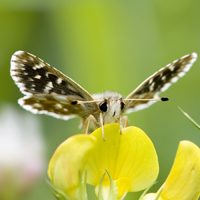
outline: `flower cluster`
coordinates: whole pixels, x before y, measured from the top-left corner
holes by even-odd
[[[120,135],[120,124],[111,124],[104,126],[105,142],[102,138],[102,128],[95,130],[91,135],[76,135],[71,137],[62,143],[57,149],[51,159],[48,170],[48,175],[50,180],[49,187],[57,199],[70,200],[87,200],[86,183],[95,186],[95,191],[96,195],[99,200],[122,200],[128,192],[133,192],[143,190],[149,187],[156,181],[159,171],[159,167],[157,155],[153,144],[147,135],[140,129],[136,127],[128,127],[123,129]],[[163,200],[193,200],[197,199],[200,193],[200,149],[194,143],[187,141],[182,141],[179,145],[176,157],[173,166],[169,175],[162,187],[155,193],[143,194],[140,200],[152,200],[156,199]]]
[[[43,139],[41,135],[41,130],[39,125],[39,121],[33,116],[27,114],[23,114],[19,112],[15,107],[10,104],[5,104],[3,108],[1,108],[0,113],[0,200],[22,199],[27,193],[36,184],[42,173],[44,173],[45,165],[46,163],[44,157],[45,148],[45,144]]]

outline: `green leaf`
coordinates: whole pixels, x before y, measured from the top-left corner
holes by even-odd
[[[57,189],[51,184],[49,180],[46,180],[47,187],[48,187],[51,192],[55,197],[57,200],[70,200],[70,198],[63,192]]]
[[[86,188],[86,178],[87,174],[85,170],[85,173],[82,180],[82,176],[80,171],[79,173],[79,188],[76,199],[81,200],[88,200]],[[60,190],[56,189],[51,183],[49,180],[46,180],[47,187],[48,187],[51,192],[56,198],[58,200],[70,200],[72,199],[65,194],[65,193]]]
[[[83,178],[80,170],[79,172],[79,190],[77,198],[79,200],[88,200],[86,188],[86,184],[87,172],[85,171]]]
[[[198,128],[200,131],[200,125],[196,124],[198,123],[196,122],[185,112],[179,107],[179,108],[184,115]]]
[[[152,183],[148,188],[146,188],[140,197],[139,200],[143,200],[142,199],[153,185],[157,183],[158,182],[156,182]]]
[[[102,189],[102,185],[103,181],[104,178],[106,173],[104,173],[101,179],[99,186],[98,199],[99,200],[104,200]]]
[[[106,173],[104,173],[100,182],[99,188],[98,199],[99,200],[119,200],[118,195],[118,189],[114,181],[113,181],[111,176],[107,170],[106,171],[105,169]],[[108,196],[105,194],[102,188],[103,180],[106,174],[107,173],[110,180],[110,188]]]
[[[108,174],[110,181],[110,191],[108,199],[111,200],[117,200],[118,198],[117,199],[118,195],[118,189],[114,181],[113,181],[111,176],[109,172],[106,170],[107,175]]]
[[[156,200],[158,200],[160,196],[163,189],[164,188],[160,189],[155,199]]]

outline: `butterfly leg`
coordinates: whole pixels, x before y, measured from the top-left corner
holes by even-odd
[[[119,119],[120,131],[120,135],[122,135],[122,120],[121,115]]]
[[[128,125],[128,117],[127,116],[123,116],[121,119],[121,124],[123,127],[127,127]]]
[[[84,132],[85,134],[89,134],[93,132],[95,130],[101,126],[102,128],[102,133],[103,139],[105,142],[104,134],[103,119],[102,113],[100,113],[100,124],[99,124],[93,115],[88,115],[90,116],[86,119],[84,127]]]
[[[91,133],[98,128],[99,128],[100,125],[99,124],[93,115],[88,115],[90,116],[86,119],[83,132],[86,134],[90,134]]]
[[[104,133],[103,120],[103,116],[101,112],[100,114],[100,121],[102,129],[102,135],[104,142],[105,140]]]
[[[126,116],[122,116],[124,117],[120,117],[120,122],[119,120],[120,128],[120,134],[122,134],[122,127],[127,127],[128,125],[128,117]]]

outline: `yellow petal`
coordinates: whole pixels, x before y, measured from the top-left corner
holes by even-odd
[[[123,199],[123,198],[129,190],[131,182],[129,178],[128,178],[122,177],[124,178],[121,178],[116,181],[116,185],[118,188],[118,199]]]
[[[57,149],[51,159],[49,164],[48,171],[48,175],[50,179],[52,184],[56,189],[60,190],[66,194],[73,199],[76,195],[77,190],[79,185],[79,173],[83,174],[84,169],[89,156],[95,144],[95,138],[88,135],[76,135],[71,137],[61,144]]]
[[[200,150],[198,146],[197,146],[193,143],[189,141],[181,141],[179,145],[176,157],[173,166],[164,186],[164,187],[161,193],[161,198],[164,200],[179,200],[177,199],[184,200],[195,200],[198,198],[200,191]]]
[[[166,181],[162,187],[161,187],[157,193],[151,193],[146,195],[141,199],[144,200],[154,200],[157,195],[162,188],[162,190],[160,196],[158,200],[197,200],[200,194],[200,150],[198,146],[197,146],[193,143],[189,141],[181,141],[179,145],[174,163],[170,173]]]
[[[130,127],[122,129],[122,134],[120,134],[120,128],[119,124],[110,124],[105,126],[104,127],[105,137],[105,141],[103,141],[102,136],[102,129],[100,128],[93,132],[92,135],[97,138],[97,142],[89,160],[86,166],[88,172],[87,181],[89,184],[97,186],[100,182],[101,178],[105,172],[105,168],[109,172],[111,176],[114,181],[125,177],[131,180],[129,191],[138,191],[144,189],[156,180],[158,173],[159,169],[157,155],[154,147],[151,141],[145,133],[140,129],[136,127]]]

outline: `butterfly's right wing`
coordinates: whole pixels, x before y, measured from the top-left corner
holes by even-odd
[[[197,53],[191,53],[193,54],[186,55],[162,68],[158,71],[148,78],[141,84],[131,93],[125,98],[126,110],[125,112],[128,113],[140,110],[148,107],[157,101],[143,100],[130,100],[133,99],[150,99],[157,98],[161,92],[163,92],[168,89],[171,85],[171,84],[176,82],[180,77],[184,76],[187,71],[191,68],[192,64],[196,61],[197,57]]]
[[[64,119],[68,119],[75,116],[79,116],[83,118],[87,117],[92,111],[88,104],[78,104],[72,103],[78,100],[83,101],[93,101],[92,96],[78,84],[70,78],[66,76],[56,69],[51,66],[47,63],[35,56],[29,53],[22,51],[18,51],[13,54],[11,61],[11,75],[14,81],[19,88],[22,93],[27,95],[19,100],[19,104],[24,108],[34,113],[45,114],[51,115],[55,117]]]

